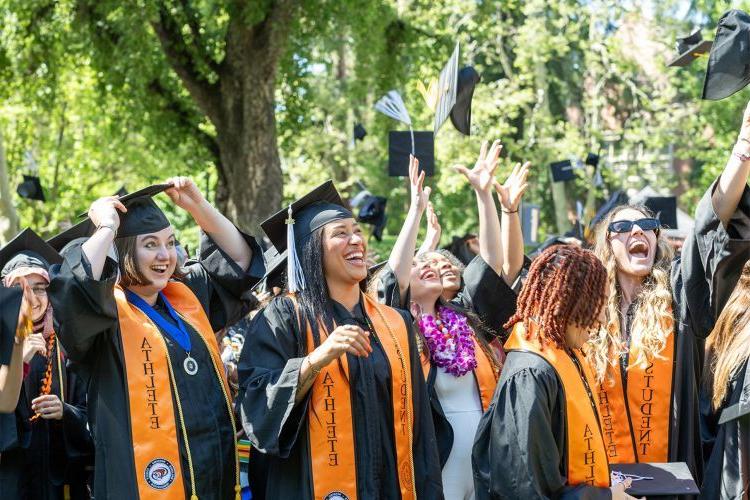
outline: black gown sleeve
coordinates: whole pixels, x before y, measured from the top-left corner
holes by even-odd
[[[244,233],[241,234],[252,250],[252,260],[247,270],[241,269],[206,233],[201,233],[201,241],[198,260],[188,260],[183,269],[185,275],[181,280],[191,289],[203,306],[215,332],[236,322],[247,314],[257,302],[251,292],[251,288],[264,276],[265,271],[262,251],[254,238]]]
[[[496,271],[479,256],[476,256],[463,271],[463,278],[464,286],[455,299],[461,306],[472,311],[477,314],[484,325],[492,334],[497,335],[504,331],[503,326],[516,311],[517,288],[515,292]],[[514,283],[514,287],[520,287],[521,276]]]
[[[378,272],[376,276],[377,299],[379,303],[395,308],[404,309],[408,309],[408,305],[410,301],[409,287],[402,298],[400,288],[396,277],[390,266],[386,263],[381,271]]]
[[[69,393],[66,398],[63,408],[62,429],[66,454],[68,458],[76,458],[93,454],[93,441],[88,427],[86,397],[86,387],[75,374],[70,373],[70,368],[68,367],[67,375],[69,381],[68,385]]]
[[[682,279],[684,294],[693,324],[696,337],[705,338],[711,331],[715,321],[725,304],[739,279],[743,266],[750,258],[750,188],[746,186],[736,210],[725,228],[714,211],[711,198],[719,180],[711,185],[700,201],[695,213],[695,226],[692,234],[687,238],[683,247],[679,269],[682,274]]]
[[[266,454],[287,458],[295,445],[304,423],[310,394],[296,405],[295,400],[301,365],[305,355],[304,343],[300,337],[293,303],[287,297],[276,297],[252,320],[241,355],[238,368],[241,398],[241,411],[243,427],[253,446]]]
[[[482,418],[477,430],[472,456],[476,499],[509,498],[529,499],[546,498],[604,499],[612,498],[610,489],[582,485],[570,487],[566,485],[567,479],[561,472],[561,464],[564,464],[565,430],[562,388],[553,369],[540,363],[535,366],[514,367],[514,358],[520,353],[511,353],[489,409]]]
[[[22,298],[22,290],[19,288],[5,288],[0,283],[0,365],[10,365],[12,353],[14,346],[18,320]]]
[[[405,322],[409,337],[414,416],[413,443],[413,456],[415,471],[417,494],[419,498],[425,498],[436,499],[443,498],[442,481],[442,470],[429,398],[416,343],[416,339],[410,314],[405,311],[399,311]]]
[[[106,342],[117,329],[118,323],[117,307],[114,296],[114,288],[117,278],[117,264],[107,257],[100,280],[93,279],[90,265],[82,250],[81,242],[66,250],[62,264],[52,266],[50,273],[51,280],[48,294],[54,310],[55,320],[61,326],[57,333],[68,357],[75,362],[86,363],[89,355],[94,349],[97,342]]]

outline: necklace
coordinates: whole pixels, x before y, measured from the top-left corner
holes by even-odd
[[[430,355],[431,361],[435,366],[443,368],[449,373],[457,377],[463,376],[477,367],[473,337],[473,332],[465,316],[443,306],[437,306],[437,318],[432,315],[423,315],[419,320],[419,327],[424,336]]]

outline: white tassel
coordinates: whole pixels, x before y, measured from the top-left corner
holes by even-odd
[[[287,225],[287,246],[288,250],[287,265],[287,271],[288,291],[292,293],[305,289],[305,281],[304,274],[297,255],[294,232],[294,222],[291,204],[288,210],[288,218],[285,222]]]

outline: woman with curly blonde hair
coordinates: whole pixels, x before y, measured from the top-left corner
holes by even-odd
[[[726,275],[738,275],[742,265],[739,258],[747,253],[750,242],[750,192],[745,191],[750,165],[750,111],[747,107],[739,139],[722,174],[707,190],[696,210],[694,231],[686,239],[680,256],[673,260],[659,223],[652,213],[642,206],[625,206],[614,209],[596,229],[595,252],[607,269],[609,288],[606,325],[588,341],[588,357],[596,375],[599,416],[610,463],[649,462],[686,462],[699,483],[702,476],[701,440],[698,419],[698,392],[703,356],[703,342],[732,290]]]

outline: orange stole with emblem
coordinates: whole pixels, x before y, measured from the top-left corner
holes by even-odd
[[[182,470],[179,452],[176,415],[173,403],[166,344],[159,329],[141,310],[129,303],[122,288],[116,286],[114,292],[117,306],[128,387],[131,430],[136,477],[140,499],[185,499],[184,481],[189,481]],[[179,282],[169,282],[163,292],[173,307],[204,339],[214,363],[222,367],[218,349],[218,345],[209,321],[199,301],[188,287]],[[220,378],[228,394],[229,388],[225,377]]]
[[[645,366],[633,364],[640,354],[640,347],[631,347],[629,354],[629,365],[626,371],[627,402],[624,396],[624,391],[619,359],[616,359],[614,369],[610,370],[612,379],[607,378],[597,388],[600,421],[610,463],[658,462],[668,462],[670,418],[672,395],[674,359],[674,344],[673,321],[669,320],[662,326],[669,331],[666,345],[659,357],[650,359]]]
[[[314,496],[315,500],[322,500],[336,493],[343,495],[352,500],[357,498],[357,492],[354,433],[347,356],[343,355],[320,370],[312,386],[308,420]],[[405,500],[416,500],[412,451],[414,421],[408,332],[402,316],[394,309],[379,304],[363,293],[364,310],[371,321],[390,363],[391,371],[396,459],[401,496]],[[309,323],[307,329],[308,353],[316,348]],[[328,333],[320,326],[321,343],[326,339]]]
[[[596,412],[591,399],[587,393],[583,378],[571,356],[575,356],[590,388],[594,388],[594,378],[588,364],[578,350],[573,350],[571,354],[552,345],[546,346],[542,349],[532,333],[532,339],[526,340],[526,331],[523,323],[516,323],[505,345],[506,352],[514,350],[532,352],[544,358],[555,370],[562,384],[565,396],[567,443],[567,484],[572,486],[583,484],[600,487],[610,487],[609,466]]]

